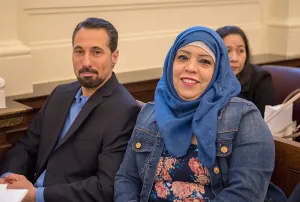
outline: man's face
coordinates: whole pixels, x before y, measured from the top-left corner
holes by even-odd
[[[99,88],[111,77],[113,68],[117,61],[118,57],[118,49],[112,53],[109,48],[109,37],[107,31],[104,29],[89,29],[81,28],[77,33],[74,39],[72,60],[73,64],[74,72],[76,76],[82,87],[89,88]]]

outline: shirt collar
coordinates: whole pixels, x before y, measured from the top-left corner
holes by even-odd
[[[82,93],[82,89],[81,86],[75,96],[76,102],[78,103],[82,103],[80,102],[85,101],[89,99],[89,97],[87,96],[83,96]]]

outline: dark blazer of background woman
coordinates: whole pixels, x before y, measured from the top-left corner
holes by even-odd
[[[270,73],[264,70],[260,67],[255,65],[251,65],[250,71],[248,73],[247,78],[242,86],[241,93],[237,96],[253,102],[257,107],[263,116],[264,116],[265,105],[273,105],[271,106],[278,104],[277,101],[275,90],[272,82],[272,78]]]

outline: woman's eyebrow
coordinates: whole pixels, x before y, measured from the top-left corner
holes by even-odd
[[[204,57],[202,56],[207,57],[211,57],[211,55],[207,54],[199,54],[200,57]]]
[[[176,53],[183,52],[190,55],[191,53],[191,52],[184,50],[180,50]]]
[[[239,45],[236,47],[240,48],[241,47],[245,48],[245,46],[243,45]],[[233,48],[233,46],[227,45],[229,46],[225,46],[228,48]]]

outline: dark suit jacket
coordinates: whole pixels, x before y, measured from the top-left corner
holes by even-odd
[[[54,151],[53,150],[62,129],[72,103],[76,94],[80,87],[79,82],[58,86],[51,94],[42,108],[38,113],[26,133],[16,145],[8,152],[0,166],[0,175],[6,172],[11,172],[24,175],[34,183],[43,171],[47,169],[44,184],[44,197],[46,202],[86,202],[93,201],[106,202],[113,201],[113,185],[114,177],[124,156],[125,150],[136,120],[137,115],[140,109],[137,103],[129,93],[118,81],[114,73],[109,80],[91,96],[80,112],[67,133],[62,140],[59,147]]]
[[[274,86],[273,85],[272,81],[272,77],[270,73],[264,70],[260,67],[255,65],[251,65],[251,71],[249,71],[248,80],[248,82],[244,85],[243,85],[240,93],[237,97],[243,98],[254,103],[257,107],[261,113],[264,118],[264,115],[265,105],[269,105],[273,106],[278,104]]]

